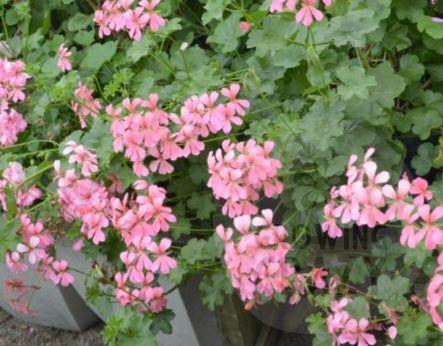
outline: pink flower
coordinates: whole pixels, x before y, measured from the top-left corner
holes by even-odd
[[[154,287],[147,295],[147,300],[150,301],[149,306],[150,310],[155,313],[161,312],[166,306],[167,302],[165,297],[163,294],[163,288],[161,287]]]
[[[316,288],[322,289],[326,287],[326,284],[323,278],[323,277],[327,276],[328,273],[322,268],[314,268],[311,273],[311,276]]]
[[[141,39],[141,30],[147,25],[150,20],[149,15],[145,13],[142,7],[138,7],[134,10],[129,10],[126,14],[127,19],[126,26],[127,30],[128,28],[129,37],[134,39],[138,41]]]
[[[161,26],[165,26],[166,24],[166,20],[157,14],[155,12],[155,8],[160,2],[160,0],[151,0],[150,2],[147,0],[142,0],[139,2],[139,6],[143,6],[147,11],[149,15],[149,25],[150,29],[154,32],[158,31]]]
[[[68,49],[64,47],[64,44],[61,44],[57,52],[58,58],[57,66],[62,72],[66,72],[72,70],[72,64],[70,58],[72,54]]]
[[[396,338],[397,334],[397,328],[394,326],[390,326],[387,330],[387,334],[390,339],[393,340]]]
[[[371,334],[367,333],[366,330],[368,329],[369,323],[367,319],[362,318],[358,321],[354,319],[347,321],[343,331],[338,338],[339,343],[349,343],[352,345],[358,344],[360,346],[375,345],[376,341],[375,337]]]
[[[171,271],[169,270],[177,267],[177,262],[166,254],[167,250],[171,245],[171,240],[166,238],[162,238],[159,245],[153,242],[148,245],[147,249],[156,255],[153,263],[151,264],[150,269],[151,271],[155,272],[160,269],[161,274],[167,274]]]
[[[251,27],[251,23],[247,21],[243,21],[241,22],[240,22],[239,26],[241,31],[245,33],[249,31]]]
[[[435,274],[429,283],[427,294],[427,297],[429,305],[433,307],[438,307],[443,299],[443,275],[439,274]]]
[[[281,193],[283,189],[283,185],[277,178],[277,173],[281,165],[280,161],[269,157],[273,147],[273,143],[269,141],[265,143],[263,147],[259,145],[253,140],[232,144],[228,139],[222,143],[222,147],[214,153],[210,151],[207,162],[209,172],[211,175],[207,185],[211,188],[216,199],[225,199],[226,202],[222,209],[223,214],[233,218],[241,214],[255,214],[258,210],[250,203],[260,198],[259,191],[263,188],[265,196],[270,197]]]
[[[271,13],[276,12],[283,12],[287,10],[290,11],[294,10],[298,0],[272,0],[270,6],[270,11]]]
[[[95,154],[92,153],[90,149],[86,149],[83,145],[79,145],[73,141],[68,141],[64,150],[63,151],[64,156],[70,154],[68,162],[71,164],[74,163],[81,165],[81,169],[82,175],[87,177],[93,174],[98,172],[98,162]]]
[[[232,228],[227,228],[225,232],[224,226],[220,224],[216,228],[216,232],[219,237],[225,242],[229,242],[231,240],[233,233],[233,232]]]
[[[37,263],[44,257],[45,253],[40,247],[40,238],[36,236],[32,236],[29,240],[28,244],[24,244],[20,243],[17,246],[17,252],[21,254],[26,254],[27,252],[29,256],[28,259],[31,264],[35,264]]]
[[[21,185],[25,182],[26,178],[25,173],[21,164],[17,162],[10,162],[8,168],[5,169],[3,173],[3,177],[12,185],[17,186]]]
[[[404,220],[408,223],[403,227],[400,238],[400,242],[403,246],[407,245],[410,248],[415,248],[419,241],[416,237],[415,232],[417,231],[417,227],[414,222],[419,218],[419,214],[414,212],[415,208],[413,205],[407,205],[404,209]]]
[[[78,86],[74,93],[76,100],[71,102],[71,107],[75,114],[79,116],[80,123],[82,128],[85,128],[87,124],[86,125],[85,116],[91,116],[95,119],[98,115],[99,111],[101,107],[99,100],[93,98],[92,93],[93,95],[94,90],[88,88],[79,82]]]
[[[15,251],[13,252],[7,252],[5,257],[7,266],[10,271],[15,272],[23,272],[27,270],[27,265],[21,262],[21,256],[19,252]]]
[[[409,192],[410,186],[409,180],[405,179],[401,179],[398,184],[398,188],[397,193],[391,185],[387,185],[383,186],[382,190],[384,195],[393,201],[389,208],[386,212],[386,217],[391,221],[397,218],[401,220],[405,219],[405,210],[406,204],[405,199],[409,196]]]
[[[28,287],[26,286],[24,281],[21,279],[12,279],[8,280],[5,280],[4,285],[6,293],[7,292],[11,292],[24,293],[28,291]]]
[[[322,232],[327,233],[329,237],[334,238],[338,238],[343,236],[343,232],[341,228],[337,225],[337,220],[334,216],[333,213],[334,209],[332,205],[329,203],[325,205],[323,212],[326,219],[321,225]]]
[[[73,275],[67,272],[68,266],[68,265],[67,261],[63,260],[59,261],[55,261],[52,265],[53,268],[57,274],[56,274],[52,277],[52,281],[56,284],[60,284],[65,287],[70,285],[71,284],[75,281],[75,279]]]
[[[245,115],[244,107],[245,108],[249,108],[250,104],[248,100],[244,99],[237,99],[237,96],[240,90],[240,85],[236,83],[229,85],[229,88],[223,88],[221,91],[222,95],[229,99],[230,100],[229,104],[233,107],[236,113],[241,116]]]
[[[361,226],[366,225],[371,228],[374,228],[378,224],[384,224],[387,220],[386,215],[379,209],[385,205],[385,201],[382,193],[380,189],[371,187],[365,188],[360,188],[356,191],[356,195],[357,199],[362,206],[359,219],[357,220],[357,224]]]
[[[113,32],[118,32],[123,30],[127,31],[130,37],[136,40],[140,40],[142,35],[142,30],[147,27],[149,27],[151,31],[158,31],[160,27],[166,25],[166,20],[160,16],[155,11],[155,7],[159,4],[160,0],[154,0],[150,1],[146,0],[140,0],[135,8],[132,6],[134,2],[133,0],[123,0],[115,1],[107,0],[103,2],[102,7],[94,13],[94,20],[99,27],[99,37],[109,36]]]
[[[318,21],[321,21],[324,17],[322,12],[315,7],[317,4],[317,0],[303,0],[302,4],[302,8],[297,12],[296,17],[296,22],[298,23],[302,23],[306,26],[310,26],[313,23],[314,19]]]
[[[421,178],[417,178],[412,181],[412,184],[409,191],[411,194],[416,195],[416,196],[414,200],[414,204],[418,206],[422,205],[427,201],[431,200],[433,197],[432,192],[428,190],[428,183],[425,179]]]
[[[438,227],[435,223],[443,217],[443,207],[440,206],[435,208],[431,213],[430,205],[421,205],[418,209],[418,213],[420,217],[424,222],[421,229],[415,234],[415,238],[416,242],[418,242],[425,238],[425,244],[426,248],[430,250],[434,250],[437,246],[443,244],[443,230]]]
[[[6,110],[0,110],[0,146],[9,146],[14,144],[18,140],[17,135],[25,130],[27,126],[27,122],[26,122],[21,114],[17,112],[13,109],[10,109],[9,112]]]
[[[17,205],[23,207],[31,206],[36,200],[40,199],[41,195],[41,190],[35,186],[31,186],[28,190],[29,191],[25,191],[19,190],[17,194]]]
[[[258,301],[260,294],[271,298],[274,293],[284,291],[290,284],[289,278],[295,273],[295,269],[286,262],[286,255],[290,249],[290,244],[284,242],[287,233],[283,226],[276,226],[272,224],[272,210],[265,210],[261,213],[264,217],[256,217],[252,223],[250,215],[242,215],[234,219],[234,224],[239,236],[233,239],[233,232],[231,228],[224,229],[222,225],[217,226],[216,232],[224,242],[225,250],[224,259],[231,278],[233,287],[239,290],[241,299],[246,303],[245,308],[252,308],[253,304]],[[302,283],[298,287],[294,281],[294,288],[299,290],[295,294],[302,294],[303,290]],[[259,230],[251,229],[251,226],[262,228]],[[294,303],[297,298],[291,299]]]

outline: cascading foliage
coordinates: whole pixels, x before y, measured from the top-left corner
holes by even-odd
[[[315,345],[359,344],[428,345],[443,342],[443,261],[440,251],[443,245],[443,68],[443,2],[418,0],[198,0],[38,0],[16,1],[0,0],[0,255],[12,273],[5,283],[6,298],[17,311],[33,315],[32,300],[43,279],[66,287],[84,275],[89,303],[99,305],[118,301],[124,308],[108,320],[102,336],[109,345],[135,343],[154,344],[156,333],[170,333],[174,314],[168,307],[167,296],[195,273],[203,276],[200,288],[203,302],[212,309],[219,307],[227,294],[238,294],[246,309],[258,308],[271,300],[291,303],[296,314],[301,298],[320,308],[306,320]],[[336,240],[363,229],[378,236],[367,251],[348,253],[346,249],[332,249],[332,253],[349,259],[331,266],[330,253],[311,253],[323,236]],[[53,245],[63,237],[72,240],[73,248],[91,259],[92,266],[86,274],[71,266]],[[33,269],[39,282],[26,282],[21,273]],[[171,290],[161,286],[165,278],[173,283]]]

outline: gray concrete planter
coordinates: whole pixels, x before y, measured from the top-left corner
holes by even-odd
[[[15,311],[7,301],[8,294],[4,289],[3,280],[15,277],[22,278],[26,284],[37,284],[38,278],[31,269],[24,273],[14,274],[9,271],[5,264],[0,264],[0,306],[18,319],[41,325],[53,327],[60,329],[74,331],[82,331],[91,327],[101,320],[87,305],[77,291],[73,286],[66,287],[58,286],[47,280],[43,280],[39,283],[40,289],[36,290],[32,298],[31,305],[32,309],[36,311],[35,316],[21,314]],[[76,261],[76,265],[87,267],[89,264],[85,257],[80,254],[75,254]],[[80,276],[74,273],[77,282],[82,280]],[[59,257],[65,259],[69,258],[62,252]]]

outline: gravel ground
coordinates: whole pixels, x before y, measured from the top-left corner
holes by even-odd
[[[103,325],[99,325],[85,332],[81,333],[63,331],[52,328],[35,325],[23,322],[16,319],[0,308],[0,346],[103,346],[100,334]]]

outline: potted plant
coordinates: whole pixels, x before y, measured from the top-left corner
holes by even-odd
[[[16,310],[33,315],[32,300],[44,301],[40,283],[57,284],[71,318],[75,313],[66,292],[85,298],[86,304],[73,304],[87,315],[82,321],[107,320],[102,336],[109,345],[171,343],[186,339],[188,344],[209,342],[248,345],[268,339],[260,330],[264,325],[311,335],[314,344],[430,344],[442,342],[441,291],[442,201],[441,146],[443,103],[439,62],[443,35],[439,2],[419,2],[345,0],[257,1],[84,0],[80,1],[4,2],[0,5],[1,20],[0,103],[0,254],[15,279],[6,278],[5,289]],[[202,309],[196,298],[198,288],[203,302],[214,314]],[[37,282],[23,281],[23,273],[29,271]]]

